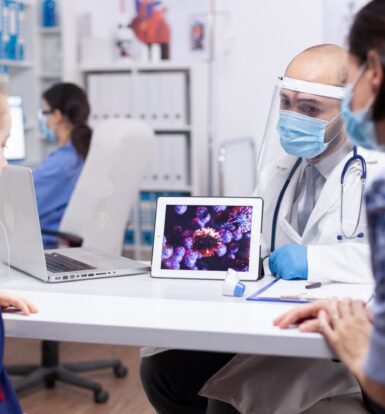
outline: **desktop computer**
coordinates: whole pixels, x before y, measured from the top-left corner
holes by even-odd
[[[12,96],[7,98],[10,107],[12,120],[12,124],[11,133],[6,146],[5,151],[5,156],[7,160],[12,161],[20,161],[26,159],[26,146],[25,137],[24,116],[23,111],[22,98],[17,96]]]

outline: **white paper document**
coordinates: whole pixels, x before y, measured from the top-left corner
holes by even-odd
[[[290,281],[279,279],[275,283],[271,283],[264,288],[254,294],[251,298],[251,300],[265,300],[290,301],[314,301],[320,299],[341,298],[349,298],[362,300],[366,302],[370,300],[374,292],[374,284],[352,284],[332,282],[326,282],[319,287],[311,289],[307,289],[305,286],[312,285],[312,282],[306,281]]]

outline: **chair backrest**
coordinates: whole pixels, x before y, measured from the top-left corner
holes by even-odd
[[[257,158],[254,138],[248,137],[244,138],[238,138],[229,140],[223,143],[219,150],[218,164],[219,176],[219,192],[221,196],[226,196],[243,197],[252,195],[255,190],[256,182],[256,162]]]
[[[83,246],[96,248],[114,254],[121,254],[124,235],[130,211],[137,206],[139,189],[142,178],[149,165],[155,142],[154,134],[151,128],[143,122],[138,120],[106,120],[97,125],[94,131],[89,152],[82,172],[60,225],[60,231],[77,235],[83,238]]]

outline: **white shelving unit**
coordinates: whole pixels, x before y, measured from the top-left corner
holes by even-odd
[[[10,70],[25,69],[29,69],[33,67],[33,63],[34,62],[25,60],[21,61],[6,59],[0,59],[0,65],[3,66],[3,65],[7,66]]]
[[[183,177],[164,175],[162,179],[154,179],[150,172],[141,187],[141,200],[138,200],[138,207],[131,218],[130,231],[134,234],[130,244],[126,244],[127,254],[138,259],[148,258],[150,252],[156,199],[159,194],[183,195],[208,195],[208,180],[207,95],[207,66],[203,63],[188,64],[168,62],[152,63],[124,62],[120,63],[93,65],[82,65],[80,69],[93,111],[92,116],[92,125],[111,117],[138,118],[152,126],[156,135],[158,145],[165,145],[168,138],[168,149],[175,141],[175,147],[180,148],[184,156],[179,157],[176,152],[168,158],[169,164],[181,162],[179,158],[184,159]],[[167,97],[168,90],[164,91],[166,84],[171,91],[173,87],[173,78],[179,84],[177,89],[182,94],[174,104],[177,108],[174,114],[161,114],[162,105],[161,100]],[[122,88],[118,92],[123,98],[126,91],[127,98],[117,103],[113,87]],[[153,171],[157,171],[157,164],[161,156],[157,149],[153,159]],[[96,93],[94,89],[99,88],[103,91],[108,90],[108,94]]]
[[[38,113],[41,103],[41,94],[46,88],[62,79],[62,63],[61,59],[56,63],[57,71],[49,70],[45,67],[43,57],[48,54],[51,63],[55,58],[45,44],[46,39],[52,40],[57,39],[57,44],[59,44],[62,34],[60,27],[50,28],[41,28],[41,0],[24,0],[25,8],[25,60],[0,59],[0,66],[7,66],[9,74],[9,82],[6,86],[7,94],[10,95],[21,96],[23,100],[24,113],[25,119],[25,128],[27,151],[27,158],[24,164],[32,166],[40,162],[46,155],[52,149],[53,145],[41,139],[38,122]],[[56,48],[61,54],[61,47]]]
[[[37,67],[38,69],[37,77],[39,100],[40,102],[43,92],[53,85],[63,80],[63,65],[62,46],[63,38],[61,26],[53,27],[41,27],[41,13],[38,12],[37,31],[37,39],[38,51],[37,55],[38,63]],[[42,150],[42,158],[44,158],[53,150],[57,147],[56,143],[50,142],[45,140],[41,137],[39,137]],[[42,4],[42,0],[38,0],[37,6],[41,12]],[[59,9],[59,18],[61,14],[60,8],[61,4],[59,0],[57,0],[57,5]]]
[[[27,154],[26,164],[34,164],[41,159],[41,148],[37,132],[37,119],[38,103],[37,99],[38,93],[38,89],[36,81],[37,77],[37,62],[36,58],[37,48],[37,3],[32,0],[24,0],[25,8],[25,60],[20,61],[5,59],[0,59],[0,65],[8,66],[9,76],[9,82],[6,87],[8,95],[22,96],[23,101],[26,129],[25,127],[26,138]]]

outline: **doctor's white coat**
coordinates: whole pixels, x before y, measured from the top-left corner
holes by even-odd
[[[341,173],[348,159],[353,155],[351,151],[333,170],[324,185],[306,226],[301,237],[290,223],[290,217],[301,168],[298,168],[289,185],[283,198],[278,217],[276,235],[276,249],[288,243],[302,244],[308,246],[308,281],[320,281],[329,280],[353,283],[364,283],[372,281],[365,206],[363,204],[359,224],[355,234],[363,233],[365,237],[339,241],[337,237],[341,232],[340,218],[341,196]],[[275,164],[269,166],[262,171],[256,194],[264,199],[262,258],[270,253],[270,247],[273,216],[279,194],[293,166],[293,157],[283,157]],[[344,219],[345,227],[353,227],[358,216],[359,203],[357,201],[361,192],[360,167],[353,163],[346,174],[344,197],[345,210]],[[360,149],[359,153],[365,158],[367,165],[367,183],[374,179],[380,172],[385,170],[385,155]]]

